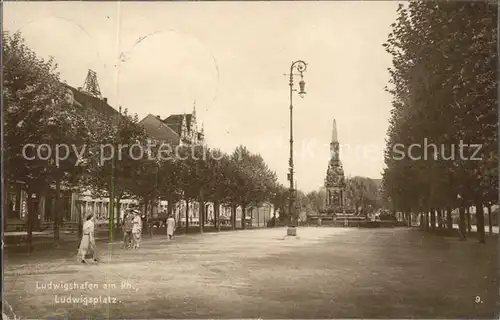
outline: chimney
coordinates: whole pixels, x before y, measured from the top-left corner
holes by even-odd
[[[78,87],[77,90],[79,91],[83,91],[83,87]]]
[[[156,115],[157,118],[161,120],[161,119],[160,115]]]
[[[104,104],[105,102],[106,104],[108,100],[107,97],[103,97]]]

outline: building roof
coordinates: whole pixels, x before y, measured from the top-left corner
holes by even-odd
[[[69,89],[70,89],[74,96],[74,100],[83,106],[92,108],[104,115],[112,117],[114,116],[116,117],[121,116],[119,112],[108,104],[106,98],[101,99],[93,96],[85,92],[79,90],[66,84],[63,85]]]
[[[162,121],[166,124],[172,129],[180,136],[181,135],[182,127],[182,122],[185,115],[186,117],[186,123],[187,131],[190,132],[191,130],[191,126],[192,114],[175,114],[171,115]]]
[[[151,138],[165,142],[174,144],[178,144],[180,140],[180,134],[177,133],[159,118],[149,113],[145,118],[138,123],[145,128],[147,135]]]

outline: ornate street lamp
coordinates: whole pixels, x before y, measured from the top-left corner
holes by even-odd
[[[301,60],[297,60],[291,64],[289,77],[290,97],[290,147],[289,170],[288,179],[290,183],[289,194],[289,213],[290,225],[287,231],[287,235],[296,235],[296,231],[295,226],[296,222],[296,218],[294,213],[295,209],[293,204],[295,196],[294,184],[293,173],[294,175],[293,152],[293,92],[297,91],[294,87],[294,75],[300,75],[301,79],[299,82],[299,89],[298,94],[302,99],[306,93],[305,90],[305,82],[303,79],[303,74],[307,68],[307,63]],[[298,72],[298,74],[294,74],[294,70]]]

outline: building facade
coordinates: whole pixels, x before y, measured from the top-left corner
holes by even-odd
[[[167,143],[173,146],[182,145],[204,145],[205,141],[203,124],[198,124],[198,120],[196,114],[196,106],[194,104],[192,114],[173,114],[162,120],[160,115],[155,116],[151,114],[149,114],[138,123],[145,128],[148,137],[160,143]]]

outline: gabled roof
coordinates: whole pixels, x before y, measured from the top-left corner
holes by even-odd
[[[105,99],[100,99],[89,94],[85,92],[79,90],[66,84],[63,85],[72,91],[74,98],[74,100],[83,106],[92,108],[104,115],[111,117],[116,117],[120,116],[120,112],[110,106]]]
[[[138,123],[144,127],[148,136],[153,139],[160,140],[167,143],[178,144],[180,140],[180,135],[178,134],[171,128],[166,124],[159,118],[149,113],[145,118]]]

